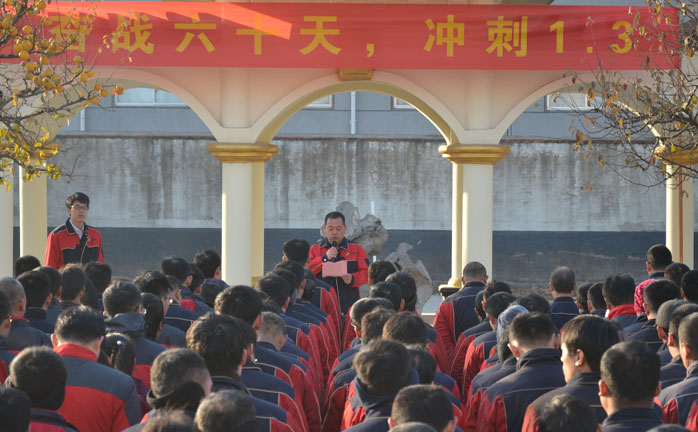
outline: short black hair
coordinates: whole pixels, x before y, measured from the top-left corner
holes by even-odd
[[[381,338],[385,324],[395,313],[394,311],[382,308],[377,308],[363,317],[361,323],[361,338],[362,344],[367,344],[374,340]]]
[[[412,345],[427,346],[428,342],[427,330],[424,322],[421,318],[412,312],[404,311],[393,315],[385,324],[383,328],[382,338],[398,341],[406,345]]]
[[[536,312],[534,313],[522,313],[516,316],[508,327],[509,331],[509,338],[511,342],[516,341],[521,346],[532,348],[542,345],[547,344],[557,332],[557,330],[549,315]]]
[[[240,319],[252,326],[262,312],[263,303],[259,293],[250,286],[241,285],[225,288],[215,299],[214,307],[216,312]]]
[[[391,282],[384,281],[378,283],[373,286],[369,292],[369,298],[385,298],[391,301],[394,307],[394,311],[400,311],[400,307],[402,303],[402,294],[400,286],[396,284]]]
[[[111,367],[130,376],[132,375],[134,367],[135,357],[135,348],[132,342],[126,335],[118,333],[108,333],[105,337],[100,347],[101,352],[108,358],[111,358]]]
[[[488,282],[485,288],[482,292],[483,292],[483,301],[487,302],[487,299],[492,295],[499,292],[503,292],[512,293],[510,286],[504,282],[500,281],[492,280]]]
[[[368,272],[368,277],[369,285],[373,286],[378,283],[386,280],[389,276],[397,271],[397,269],[393,262],[385,260],[378,260],[373,262],[369,265]]]
[[[574,290],[575,284],[575,276],[571,269],[564,267],[558,267],[551,273],[550,278],[550,282],[553,288],[557,293],[564,294],[570,294]]]
[[[31,255],[26,255],[18,258],[14,265],[14,277],[16,278],[20,275],[28,271],[34,270],[41,266],[39,259]]]
[[[202,286],[203,282],[205,278],[199,267],[192,263],[189,263],[189,274],[193,277],[189,288],[193,291]]]
[[[694,360],[698,359],[698,313],[694,312],[681,320],[679,328],[679,342],[686,345],[691,349],[690,358]]]
[[[71,195],[67,197],[65,203],[66,203],[66,207],[69,209],[73,206],[75,202],[80,202],[78,203],[84,204],[89,207],[90,202],[89,197],[84,193],[80,192],[76,192]]]
[[[96,310],[99,310],[99,300],[97,292],[95,287],[91,280],[86,278],[85,281],[85,290],[84,294],[80,300],[81,304],[88,306]]]
[[[513,355],[509,347],[509,331],[507,327],[500,332],[497,342],[497,348],[498,362],[502,363],[509,358],[511,358]]]
[[[291,291],[290,285],[288,283],[283,277],[273,274],[267,274],[258,281],[255,288],[266,295],[268,300],[272,301],[273,303],[282,308],[286,305],[286,301],[289,299]]]
[[[305,278],[303,267],[299,264],[295,262],[291,261],[282,261],[274,266],[274,272],[281,270],[289,271],[294,275],[296,283],[295,284],[295,290],[300,289],[300,286]]]
[[[134,284],[140,288],[141,292],[153,294],[160,298],[166,297],[173,290],[166,276],[159,271],[147,271],[136,277],[133,281]]]
[[[644,302],[648,307],[651,313],[656,314],[660,306],[667,301],[680,298],[680,288],[673,281],[665,279],[660,279],[652,282],[645,288],[644,295]]]
[[[156,341],[158,332],[160,325],[164,324],[164,306],[160,298],[151,293],[141,293],[141,300],[143,308],[143,312],[145,319],[145,334],[146,338]]]
[[[646,255],[646,260],[654,270],[663,270],[672,263],[672,256],[671,252],[665,245],[661,244],[656,244],[649,248]]]
[[[412,358],[412,365],[419,375],[420,384],[430,384],[433,382],[437,366],[434,358],[425,348],[410,346],[408,350]]]
[[[618,274],[610,276],[605,280],[602,291],[604,298],[614,307],[625,304],[633,304],[636,284],[632,277],[628,275]]]
[[[591,303],[594,309],[606,309],[606,305],[604,299],[603,292],[603,288],[604,284],[600,282],[596,282],[590,286],[587,294],[588,299]]]
[[[307,263],[309,256],[310,245],[306,240],[300,239],[290,239],[283,243],[282,248],[283,254],[286,259],[290,261],[295,262],[303,266]]]
[[[180,348],[173,348],[161,352],[154,360],[151,370],[151,387],[153,394],[157,397],[161,397],[173,391],[186,382],[193,381],[198,383],[209,374],[203,358],[198,354],[190,349]]]
[[[106,335],[105,322],[100,314],[92,308],[82,305],[65,310],[58,316],[54,332],[57,338],[62,342],[67,342],[90,343]]]
[[[484,295],[484,291],[479,291],[475,298],[475,303],[474,308],[476,313],[480,319],[484,319],[486,316],[484,309],[482,305]]]
[[[684,304],[677,307],[674,310],[671,314],[669,329],[669,333],[674,336],[675,341],[678,343],[680,340],[679,330],[682,320],[690,314],[698,312],[698,305],[691,303],[687,303],[689,304]]]
[[[216,269],[221,268],[221,258],[217,252],[211,249],[197,252],[194,258],[193,263],[200,269],[203,274],[205,278],[210,279],[214,278]]]
[[[605,383],[608,389],[608,396],[622,405],[624,403],[646,403],[650,405],[654,398],[659,381],[660,367],[660,359],[656,352],[643,341],[628,341],[618,343],[607,350],[602,357],[600,366],[601,378]]]
[[[462,275],[464,279],[480,279],[486,277],[487,273],[486,269],[483,264],[478,262],[474,261],[466,264],[462,271]]]
[[[222,287],[215,283],[207,282],[208,283],[203,283],[201,291],[200,296],[203,300],[209,307],[214,308],[216,299],[219,294],[223,291]]]
[[[240,390],[225,390],[213,393],[201,401],[196,413],[195,420],[197,426],[201,432],[256,432],[256,410],[251,396]]]
[[[8,295],[4,292],[0,290],[0,324],[11,317],[11,311],[12,307],[11,305],[11,301]]]
[[[538,419],[539,432],[596,432],[597,426],[596,415],[590,406],[583,400],[568,394],[560,394],[552,398],[542,409]]]
[[[530,293],[525,295],[518,299],[518,304],[525,307],[529,312],[537,312],[543,314],[549,315],[551,314],[549,301],[542,296],[538,294],[534,293]]]
[[[119,314],[136,312],[139,306],[142,304],[141,293],[137,286],[131,282],[121,281],[117,281],[109,286],[103,293],[102,298],[105,313],[109,316],[114,316]]]
[[[663,329],[667,336],[670,332],[671,316],[679,306],[690,303],[682,299],[675,299],[666,302],[662,304],[659,309],[656,316],[656,326]]]
[[[366,345],[362,345],[361,351],[354,356],[353,366],[357,373],[357,378],[369,394],[376,396],[385,396],[396,394],[407,382],[412,369],[412,362],[410,354],[404,346],[398,342],[387,340],[376,340]]]
[[[592,283],[587,283],[578,287],[576,294],[576,301],[578,305],[582,308],[580,313],[589,313],[588,304],[588,293],[589,289],[592,285]]]
[[[401,288],[402,298],[404,301],[404,309],[408,311],[413,311],[415,310],[418,298],[417,293],[417,288],[415,279],[405,271],[400,271],[389,275],[386,281],[397,284]]]
[[[674,282],[676,285],[681,286],[681,281],[684,274],[691,270],[688,266],[682,263],[675,262],[667,266],[664,272],[664,277]]]
[[[110,284],[112,279],[112,271],[110,266],[106,263],[95,261],[87,263],[84,267],[84,271],[87,278],[93,283],[98,295],[102,294]]]
[[[452,405],[443,388],[437,385],[414,385],[406,387],[400,390],[393,403],[391,417],[396,424],[400,424],[415,421],[422,422],[431,426],[438,431],[443,431],[454,418]]]
[[[42,266],[38,270],[47,275],[49,279],[50,283],[50,288],[51,292],[55,297],[58,291],[61,287],[61,276],[59,271],[52,267]]]
[[[75,300],[79,296],[80,292],[84,290],[86,277],[81,265],[77,263],[71,263],[73,264],[68,264],[61,269],[61,285],[62,289],[61,294],[61,300],[66,301],[70,301]]]
[[[500,314],[506,310],[509,306],[517,300],[515,296],[509,293],[505,292],[498,292],[489,297],[487,301],[485,306],[485,310],[486,314],[496,319],[498,318]]]
[[[158,411],[153,411],[149,413],[148,420],[140,430],[143,432],[198,432],[194,422],[184,409],[172,409],[168,407]]]
[[[243,352],[246,347],[243,339],[242,330],[236,319],[227,315],[208,313],[192,323],[186,334],[187,347],[200,355],[204,360],[211,375],[220,376],[229,376],[234,374],[243,357]]]
[[[353,304],[349,312],[350,318],[353,326],[358,327],[358,330],[361,330],[361,323],[362,319],[365,315],[369,313],[379,306],[375,299],[365,297],[358,300]]]
[[[340,212],[338,211],[333,211],[326,214],[326,215],[324,219],[324,225],[326,225],[328,220],[331,219],[341,219],[343,224],[346,224],[345,216]]]
[[[48,276],[44,273],[38,270],[33,270],[22,273],[17,279],[23,286],[27,302],[26,306],[33,308],[41,308],[51,292],[50,287],[50,282]]]
[[[190,274],[189,265],[184,259],[177,257],[169,257],[164,259],[161,263],[161,271],[166,275],[175,277],[180,283],[180,284],[184,282]]]
[[[601,358],[606,350],[620,341],[619,335],[615,326],[609,321],[595,315],[579,315],[566,323],[561,330],[562,338],[561,343],[567,347],[568,352],[573,353],[577,350],[582,351],[587,362],[592,372],[598,373],[599,371]]]
[[[694,270],[690,270],[683,275],[680,286],[684,296],[687,301],[698,302],[698,271]]]
[[[3,426],[3,432],[26,432],[29,430],[31,414],[31,403],[27,395],[21,391],[11,388],[0,387],[0,422]]]
[[[12,387],[25,393],[30,398],[32,408],[52,410],[57,411],[64,402],[67,377],[67,372],[62,358],[55,352],[47,347],[28,347],[21,351],[13,360],[9,367],[9,379]]]

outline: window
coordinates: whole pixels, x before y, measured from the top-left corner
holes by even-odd
[[[411,105],[403,100],[395,97],[393,97],[393,108],[396,109],[410,109],[414,110],[415,108]]]
[[[580,93],[572,93],[561,92],[557,93],[553,93],[546,96],[546,109],[550,111],[561,111],[584,110],[588,110],[592,109],[592,105],[589,102],[586,94]]]
[[[116,95],[115,104],[121,106],[151,106],[155,105],[162,106],[186,106],[186,104],[175,95],[166,91],[147,88],[134,88],[130,89],[126,89],[122,95]]]
[[[305,108],[314,109],[332,109],[333,107],[333,95],[329,95],[308,104]]]

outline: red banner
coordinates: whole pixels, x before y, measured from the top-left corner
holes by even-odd
[[[648,60],[655,68],[675,67],[677,59],[659,51],[657,42],[644,41],[634,44],[637,38],[627,36],[633,29],[636,14],[643,13],[642,22],[647,21],[648,8],[577,6],[351,4],[324,4],[119,2],[54,3],[48,8],[49,20],[44,31],[57,39],[79,31],[81,24],[91,20],[91,31],[72,47],[71,52],[99,65],[148,66],[419,69],[502,70],[588,70],[602,64],[620,70],[641,69]],[[674,27],[663,18],[645,27],[641,33],[664,32],[670,40]],[[671,10],[673,22],[677,22],[675,11]]]

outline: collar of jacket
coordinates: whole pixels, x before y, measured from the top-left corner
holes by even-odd
[[[46,310],[42,309],[43,308],[28,307],[25,312],[24,318],[35,318],[37,319],[46,320],[47,313]]]
[[[357,396],[367,412],[372,409],[388,404],[393,401],[397,393],[388,395],[375,396],[368,393],[365,389],[357,376],[353,381]],[[406,387],[412,385],[419,384],[419,377],[415,369],[411,369],[406,382],[402,387]]]
[[[141,313],[134,312],[130,313],[124,313],[109,317],[104,321],[109,332],[114,331],[128,334],[132,336],[144,336],[145,332],[145,316]]]
[[[609,312],[608,317],[608,321],[618,316],[635,315],[634,306],[633,304],[624,304],[615,307]]]
[[[581,384],[588,385],[590,384],[597,385],[600,379],[600,374],[593,372],[583,372],[575,375],[567,384],[572,385],[576,384],[577,385]]]
[[[69,234],[72,234],[77,235],[71,223],[70,218],[68,218],[65,223],[66,229]],[[88,232],[91,227],[84,223],[83,226],[83,235],[88,233]]]
[[[342,240],[338,245],[341,249],[348,250],[348,246],[349,242],[346,237],[342,239]],[[328,240],[327,238],[323,238],[322,240],[321,238],[319,245],[323,248],[327,248],[331,247],[331,245]]]
[[[68,343],[60,345],[53,350],[63,357],[73,357],[97,362],[97,355],[90,350],[82,346]]]
[[[525,367],[534,366],[538,364],[538,363],[551,362],[561,365],[560,357],[562,352],[558,349],[550,348],[537,348],[529,351],[520,358],[517,363],[517,371]]]

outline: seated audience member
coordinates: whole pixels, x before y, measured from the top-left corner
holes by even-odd
[[[656,319],[658,336],[664,342],[666,349],[657,353],[660,355],[660,364],[664,363],[661,367],[660,372],[660,380],[662,384],[662,389],[681,381],[686,377],[686,370],[680,357],[678,342],[678,329],[681,319],[691,313],[698,312],[698,305],[692,305],[685,301],[679,299],[666,302],[659,308]],[[675,311],[684,305],[690,305],[688,308],[681,308],[681,310],[676,316],[674,327],[671,326],[672,319]],[[665,363],[662,358],[667,352],[670,361]],[[671,331],[672,329],[674,330],[673,337]]]
[[[24,350],[16,357],[11,366],[9,383],[12,387],[25,393],[31,401],[31,420],[32,430],[58,432],[77,432],[76,427],[69,423],[57,411],[63,403],[65,397],[67,373],[63,361],[59,355],[47,347],[32,347]]]
[[[210,308],[201,300],[194,297],[193,290],[200,287],[192,285],[196,279],[197,283],[204,280],[199,270],[192,271],[192,267],[197,267],[188,263],[184,259],[176,257],[168,257],[161,262],[161,272],[166,275],[175,290],[174,301],[183,308],[194,313],[198,317],[205,313],[210,312]]]
[[[518,360],[517,371],[492,385],[484,391],[480,404],[478,418],[478,431],[518,431],[522,428],[526,407],[539,396],[549,391],[563,386],[565,382],[560,360],[559,337],[557,330],[549,316],[538,313],[516,315],[509,328],[509,345],[512,352]]]
[[[365,431],[388,431],[388,425],[384,418],[390,415],[393,401],[401,388],[418,383],[419,379],[417,373],[412,367],[412,361],[408,351],[403,345],[397,342],[388,340],[378,340],[365,345],[354,359],[354,367],[356,371],[356,376],[352,383],[354,394],[346,403],[343,417],[341,430],[348,430],[352,432]],[[447,406],[451,411],[450,402]]]
[[[143,425],[141,432],[199,432],[196,427],[194,422],[190,416],[183,410],[170,410],[161,413],[159,412],[154,413],[153,418]]]
[[[215,306],[215,299],[223,290],[219,285],[208,282],[204,282],[202,286],[201,293],[201,297],[203,300],[209,307],[214,308]]]
[[[0,387],[0,423],[3,428],[3,432],[27,432],[30,430],[31,413],[31,404],[29,399],[26,394],[18,390],[11,388]]]
[[[35,257],[31,255],[24,255],[26,256],[19,257],[15,263],[14,268],[14,277],[17,278],[22,274],[26,272],[38,269],[41,265],[40,261]]]
[[[142,293],[150,293],[161,299],[165,316],[165,326],[169,325],[175,327],[185,333],[192,321],[199,317],[196,314],[183,308],[172,300],[177,294],[181,297],[181,289],[178,282],[174,288],[164,274],[158,271],[148,271],[138,276],[132,283],[139,287]]]
[[[215,392],[223,390],[237,390],[250,394],[240,378],[246,355],[242,329],[237,323],[235,318],[225,315],[209,313],[194,322],[187,334],[187,347],[201,355],[210,374],[213,383],[212,390]],[[258,398],[252,397],[256,412],[256,422],[259,431],[293,431],[287,421],[287,414],[279,407]]]
[[[200,269],[194,263],[189,263],[189,272],[192,278],[192,280],[190,284],[191,298],[194,302],[195,306],[195,312],[202,315],[202,314],[213,311],[213,308],[207,305],[205,301],[201,296],[201,292],[203,287],[204,276]]]
[[[581,399],[568,394],[559,394],[552,398],[542,409],[538,422],[538,430],[541,432],[596,432],[598,427],[593,410],[585,401]]]
[[[587,293],[588,301],[587,306],[591,314],[593,314],[601,317],[605,317],[606,313],[606,304],[605,300],[603,296],[603,283],[598,282],[591,285]]]
[[[663,408],[663,419],[665,423],[685,425],[687,421],[689,412],[698,392],[698,313],[693,312],[680,320],[678,335],[679,354],[686,369],[686,379],[662,390],[658,396]]]
[[[579,287],[576,291],[575,299],[579,313],[580,314],[586,314],[590,313],[588,305],[588,292],[589,288],[594,284],[591,283],[587,283]]]
[[[571,320],[563,327],[561,343],[562,354],[561,358],[564,377],[567,385],[542,395],[531,404],[526,411],[523,431],[531,431],[540,430],[538,420],[544,407],[556,396],[566,394],[580,399],[591,407],[596,420],[593,424],[601,424],[607,415],[601,406],[598,393],[598,384],[600,377],[600,365],[601,357],[607,349],[619,342],[619,336],[616,327],[611,323],[599,317],[588,315],[584,315]]]
[[[9,297],[4,292],[0,290],[0,383],[4,382],[8,375],[10,363],[14,357],[14,353],[10,352],[9,343],[7,339],[9,335],[11,327],[11,303]]]
[[[138,422],[141,417],[141,411],[134,381],[131,377],[97,362],[101,342],[106,333],[103,318],[95,311],[85,306],[77,306],[64,311],[59,317],[52,339],[56,351],[63,359],[67,371],[66,398],[58,412],[81,431],[100,432],[114,432],[123,430]]]
[[[453,416],[453,413],[449,406],[449,401],[447,395],[441,387],[434,385],[413,385],[404,388],[398,393],[394,400],[391,414],[388,422],[391,428],[397,425],[412,422],[421,422],[427,424],[440,432],[453,432],[456,427],[456,422]]]
[[[550,287],[553,300],[550,306],[551,315],[553,322],[559,330],[565,325],[564,324],[579,314],[579,310],[576,305],[575,298],[576,285],[574,273],[567,267],[559,267],[554,270],[550,276]]]
[[[186,347],[185,333],[181,330],[164,322],[165,318],[164,308],[160,299],[152,293],[142,293],[141,296],[143,312],[145,319],[145,337],[150,340],[156,342],[169,348],[176,347]]]
[[[649,278],[637,285],[634,294],[634,308],[637,315],[643,314],[644,310],[644,290],[652,281],[664,278],[664,271],[672,262],[672,255],[670,250],[663,244],[652,245],[647,252],[646,257],[646,268]]]
[[[664,278],[673,282],[678,286],[681,286],[681,281],[684,274],[691,270],[688,266],[682,263],[675,262],[666,267],[665,272]]]
[[[59,272],[52,267],[42,266],[38,270],[45,274],[49,278],[50,284],[50,290],[52,297],[51,302],[46,312],[46,320],[54,326],[58,316],[62,312],[62,308],[60,306],[58,298],[60,297],[61,287],[61,276]]]
[[[530,293],[521,297],[517,301],[518,304],[524,307],[531,313],[538,313],[546,315],[551,316],[550,304],[546,298],[538,294],[534,293]]]
[[[24,273],[17,278],[18,282],[23,286],[26,298],[26,309],[23,317],[28,321],[30,326],[35,328],[45,333],[50,334],[54,332],[54,325],[50,323],[46,320],[48,307],[51,303],[52,299],[50,288],[50,282],[48,276],[39,270],[33,270]]]
[[[232,390],[225,390],[216,392],[208,396],[201,401],[196,413],[195,420],[197,426],[200,432],[256,432],[255,407],[251,397],[242,391]]]
[[[69,308],[81,305],[81,301],[85,293],[85,285],[86,277],[81,265],[77,263],[65,265],[60,271],[61,277],[61,286],[60,301],[59,305],[63,311]]]
[[[98,361],[119,371],[129,376],[133,376],[136,355],[134,346],[130,339],[124,335],[117,333],[111,333],[106,335],[100,347],[101,352]],[[147,403],[147,395],[150,389],[138,378],[134,378],[141,408],[142,413],[149,412],[151,408]]]
[[[209,283],[217,285],[222,290],[228,286],[225,282],[221,280],[221,259],[218,253],[212,250],[204,250],[196,253],[193,262],[200,269],[204,276],[204,284]]]
[[[10,278],[2,278],[0,281],[0,291],[4,292],[9,298],[11,303],[11,325],[10,332],[7,338],[10,350],[17,352],[27,347],[36,346],[51,346],[49,335],[29,325],[29,321],[24,316],[27,302],[23,286],[16,279]]]
[[[145,329],[146,323],[142,308],[141,294],[137,286],[130,282],[119,281],[108,287],[103,294],[103,299],[106,328],[108,332],[122,333],[130,338],[134,346],[136,361],[133,376],[141,380],[146,386],[150,387],[150,369],[156,357],[165,350],[165,347],[145,337]]]
[[[182,327],[188,326],[200,316],[195,312],[196,306],[194,302],[186,297],[184,291],[186,287],[182,285],[177,277],[170,275],[165,276],[170,286],[171,298],[170,308],[169,306],[168,311],[178,311],[177,319],[181,322],[177,323],[174,322],[170,325],[174,325],[182,330],[187,331]]]
[[[384,298],[389,300],[393,306],[393,310],[396,312],[400,312],[404,307],[404,302],[400,286],[392,282],[382,281],[384,282],[379,282],[370,289],[368,297],[371,298]]]
[[[85,292],[80,301],[80,304],[91,307],[93,310],[101,311],[100,304],[96,289],[93,283],[90,279],[86,278],[85,281],[84,292]]]
[[[629,326],[625,329],[627,335],[626,340],[640,340],[644,341],[652,348],[658,351],[662,345],[662,341],[659,337],[656,326],[656,316],[659,309],[664,302],[680,298],[680,289],[676,284],[669,280],[657,280],[647,285],[644,292],[644,309],[647,321]]]
[[[353,327],[356,337],[352,343],[352,347],[340,354],[333,365],[329,380],[331,380],[338,372],[351,368],[352,360],[346,358],[352,357],[360,350],[361,344],[361,321],[364,316],[372,311],[380,305],[377,299],[367,298],[361,298],[355,302],[349,312],[350,320],[350,325]]]
[[[685,273],[682,278],[680,286],[681,288],[681,294],[683,298],[687,301],[694,303],[698,302],[698,270],[692,270]]]
[[[107,263],[96,261],[88,262],[84,267],[84,271],[87,278],[89,280],[93,283],[98,298],[101,303],[102,294],[112,282],[112,272],[111,268]]]
[[[626,327],[632,324],[636,321],[636,316],[634,303],[635,287],[635,281],[628,275],[617,274],[608,277],[604,283],[602,291],[608,310],[608,314],[607,318],[616,322],[622,327]],[[644,306],[644,297],[641,302]],[[644,296],[644,285],[642,291]]]
[[[601,376],[599,383],[599,394],[601,403],[608,416],[601,425],[604,432],[634,431],[644,431],[663,424],[660,415],[654,408],[654,399],[660,392],[659,375],[660,364],[658,354],[641,341],[627,341],[615,345],[607,350],[602,357],[600,366]]]

